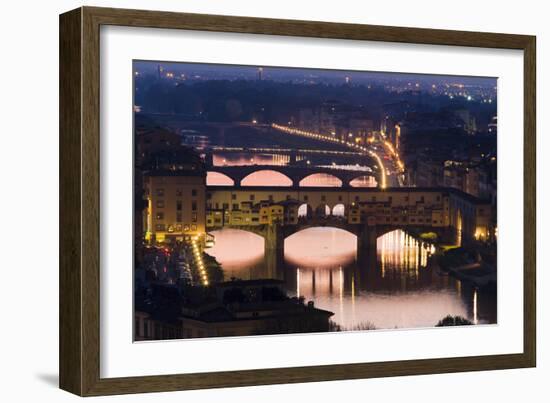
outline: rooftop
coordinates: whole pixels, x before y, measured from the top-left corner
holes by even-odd
[[[443,193],[452,194],[467,200],[475,204],[486,204],[491,202],[481,199],[457,189],[449,187],[391,187],[384,189],[369,187],[360,188],[358,187],[309,187],[291,186],[287,187],[273,186],[245,186],[241,187],[229,186],[207,186],[207,192],[223,191],[234,192],[271,192],[276,193],[292,192],[309,193],[313,192],[330,193],[339,193],[337,192],[352,193],[383,194],[400,193]],[[272,204],[282,204],[282,201]]]

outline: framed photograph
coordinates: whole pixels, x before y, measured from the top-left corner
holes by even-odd
[[[535,36],[82,7],[60,16],[60,387],[83,396],[532,367],[536,363],[535,286]]]

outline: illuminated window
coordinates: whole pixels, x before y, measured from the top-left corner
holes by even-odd
[[[197,222],[197,213],[192,213],[192,222]]]
[[[192,225],[191,226],[191,231],[196,231],[197,230],[197,226],[198,225],[194,224]]]
[[[158,231],[165,231],[165,224],[156,224],[155,228],[157,232]]]

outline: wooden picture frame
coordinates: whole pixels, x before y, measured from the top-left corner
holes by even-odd
[[[536,363],[535,257],[536,253],[536,179],[535,140],[536,80],[535,76],[536,44],[534,36],[349,24],[162,12],[83,7],[60,15],[60,336],[60,388],[82,396],[101,395],[319,381],[531,367]],[[100,231],[99,197],[100,181],[99,113],[100,30],[101,25],[161,28],[359,40],[523,50],[524,54],[524,287],[524,304],[523,353],[498,355],[318,366],[116,378],[100,378],[100,371],[99,259]]]

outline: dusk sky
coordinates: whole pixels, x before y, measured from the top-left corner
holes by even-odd
[[[353,83],[363,83],[380,80],[384,81],[393,80],[401,81],[408,80],[424,83],[452,82],[466,84],[486,86],[490,87],[496,85],[496,77],[477,77],[398,73],[353,71],[301,68],[273,67],[263,66],[263,78],[270,80],[281,81],[312,79],[332,82],[343,80],[348,75]],[[181,63],[150,61],[134,61],[134,70],[144,74],[156,74],[159,64],[166,71],[170,71],[176,74],[195,75],[200,75],[202,79],[256,79],[258,72],[258,66],[212,64],[194,63]]]

